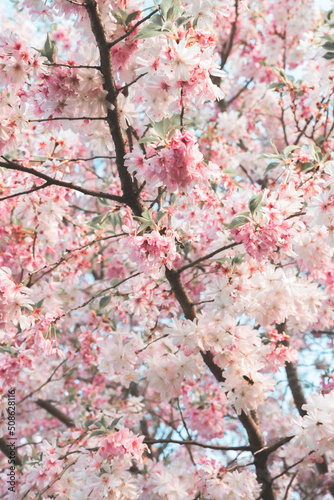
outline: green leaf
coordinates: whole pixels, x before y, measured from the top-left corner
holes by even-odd
[[[334,51],[334,42],[332,41],[327,41],[322,47],[327,50],[332,51]]]
[[[327,60],[330,60],[334,59],[334,52],[328,52],[326,53],[325,53],[323,57]]]
[[[181,6],[181,1],[179,0],[163,0],[161,4],[160,5],[160,9],[163,17],[167,22],[167,20],[171,21],[176,19],[180,17],[184,12],[184,10]]]
[[[139,12],[140,11],[136,11],[131,13],[126,17],[125,22],[125,24],[128,25],[134,20],[135,20]]]
[[[173,352],[171,348],[167,345],[164,343],[163,344],[164,348],[166,349],[168,353],[172,353]]]
[[[57,54],[57,50],[56,43],[55,41],[51,39],[51,35],[50,31],[47,35],[47,39],[45,43],[44,48],[43,54],[40,55],[44,55],[52,64],[54,61],[54,59]]]
[[[281,162],[271,162],[273,163],[269,163],[267,167],[266,166],[265,175],[270,171],[274,169],[281,164],[279,163]]]
[[[106,206],[110,206],[110,203],[107,199],[103,198],[97,198],[98,201],[101,205]]]
[[[159,136],[160,138],[164,139],[169,128],[171,124],[171,122],[169,118],[164,118],[158,122],[153,122],[153,127],[155,131]]]
[[[109,295],[107,296],[102,297],[99,303],[99,307],[102,309],[106,307],[109,303],[111,300],[111,296]]]
[[[151,28],[153,27],[149,25],[142,28],[142,29],[134,38],[134,40],[141,39],[151,38],[152,37],[159,36],[165,32],[169,31],[161,29],[159,30],[155,28]]]
[[[231,264],[234,265],[238,265],[242,263],[246,254],[244,252],[243,254],[239,254],[235,256],[232,260]]]
[[[157,213],[157,222],[159,222],[163,217],[166,213],[166,212],[159,210]]]
[[[310,153],[313,158],[319,163],[323,160],[323,155],[320,148],[317,146],[312,145]]]
[[[275,67],[277,68],[273,68],[274,72],[283,79],[284,82],[288,83],[288,80],[286,75],[283,69],[281,68]]]
[[[272,154],[266,153],[265,154],[261,154],[258,158],[259,159],[271,159],[275,158],[276,159],[280,159],[281,157],[281,155],[276,154]]]
[[[314,164],[311,162],[305,162],[304,164],[303,162],[302,168],[301,166],[300,172],[307,172],[313,169],[314,168]]]
[[[93,226],[98,226],[103,224],[104,223],[109,214],[109,212],[107,212],[98,216],[92,217],[94,218],[90,221],[89,225],[95,227]]]
[[[95,419],[89,419],[85,421],[84,424],[85,428],[88,429],[95,421]]]
[[[119,278],[113,278],[110,282],[110,286],[112,287],[116,287],[122,280]]]
[[[38,302],[35,304],[34,303],[34,308],[36,309],[40,309],[44,301],[44,298],[42,299]]]
[[[146,137],[142,137],[138,142],[140,144],[144,143],[159,142],[160,139],[158,137],[154,136],[144,136]]]
[[[106,430],[97,430],[93,431],[90,435],[90,437],[99,436],[99,435],[103,435],[107,434]]]
[[[292,153],[291,152],[297,149],[300,149],[300,146],[295,145],[291,145],[287,146],[283,151],[283,153],[287,158],[287,156]]]
[[[286,83],[280,82],[274,82],[270,84],[268,88],[269,89],[279,88],[280,89],[284,88],[286,85]]]
[[[253,215],[257,210],[262,200],[263,194],[262,192],[257,195],[254,195],[249,201],[248,206],[250,210],[250,211]]]
[[[142,232],[146,230],[146,229],[152,225],[152,222],[146,221],[148,222],[145,222],[141,224],[140,225],[137,229],[137,235]]]
[[[236,229],[234,228],[240,227],[250,222],[248,217],[241,215],[239,215],[235,217],[229,225],[228,228],[231,229]]]
[[[228,175],[232,177],[235,177],[240,174],[238,172],[237,170],[230,167],[223,169],[223,173]]]
[[[114,419],[111,423],[109,427],[110,430],[114,430],[119,421],[123,418],[122,415],[121,417]]]

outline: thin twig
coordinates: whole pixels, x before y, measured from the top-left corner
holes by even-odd
[[[186,440],[180,441],[182,440],[166,439],[148,439],[148,438],[144,440],[145,443],[150,444],[167,443],[183,445],[192,445],[200,447],[205,448],[216,450],[227,451],[250,451],[250,446],[223,446],[206,444],[191,440]]]
[[[17,404],[17,406],[21,404],[24,401],[33,395],[38,392],[46,385],[50,382],[51,382],[54,375],[57,371],[67,360],[68,359],[64,359],[53,371],[52,373],[44,383],[39,387],[35,390],[31,391],[28,395],[22,398]]]
[[[2,201],[16,197],[26,194],[30,194],[31,193],[45,188],[51,184],[48,182],[47,182],[40,186],[35,186],[35,187],[25,191],[21,191],[21,192],[6,196],[7,197],[0,198],[0,201]]]
[[[142,24],[147,20],[149,19],[160,10],[158,9],[156,9],[153,11],[148,15],[139,21],[126,33],[117,39],[109,43],[108,46],[110,48],[112,47],[121,41],[126,38],[131,34]]]
[[[234,247],[238,245],[239,243],[234,242],[230,244],[220,248],[202,257],[195,260],[190,263],[185,265],[175,271],[179,274],[186,270],[187,269],[192,267],[205,260],[209,259],[215,255],[225,250],[227,250]]]

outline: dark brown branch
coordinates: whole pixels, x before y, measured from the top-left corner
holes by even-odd
[[[19,171],[27,173],[35,176],[45,180],[51,185],[56,185],[71,189],[82,193],[90,196],[108,199],[122,203],[124,203],[123,197],[110,194],[83,188],[72,183],[59,180],[51,177],[43,173],[31,168],[23,166],[19,164],[9,160],[5,158],[6,162],[7,163],[0,161],[0,167],[7,169]]]
[[[289,386],[292,394],[295,405],[301,417],[304,417],[307,413],[302,407],[307,403],[302,386],[301,386],[298,375],[297,368],[295,364],[290,362],[286,362],[285,367],[287,377]],[[322,457],[323,461],[320,463],[316,462],[316,467],[320,475],[328,473],[328,465],[325,453]],[[277,331],[282,334],[286,328],[285,322],[280,324],[276,325]],[[328,487],[329,491],[334,498],[334,483]],[[289,346],[289,342],[287,340],[282,342],[282,345]]]
[[[124,163],[124,157],[126,153],[125,141],[120,124],[120,115],[117,104],[117,95],[118,93],[113,76],[110,49],[112,45],[108,43],[96,0],[90,0],[86,7],[91,23],[91,27],[99,49],[101,64],[101,70],[104,77],[104,89],[108,92],[107,99],[112,105],[108,112],[108,123],[115,146],[116,154],[116,163],[120,178],[123,194],[123,199],[137,216],[144,212],[145,206],[143,202],[136,192],[131,176],[127,170]],[[191,300],[180,278],[180,273],[174,269],[166,269],[166,276],[170,284],[175,296],[181,307],[187,319],[194,320],[196,317],[196,312]],[[263,485],[263,498],[267,500],[274,500],[274,494],[271,486],[270,477],[266,462],[266,457],[262,454],[255,458],[255,463],[258,479]],[[259,429],[250,416],[244,414],[243,420],[239,419],[246,429],[250,441],[250,445],[253,452],[264,447],[264,441]],[[236,18],[238,13],[238,0],[236,0]],[[216,380],[222,379],[222,374],[220,368],[216,367],[220,372],[220,376]],[[120,38],[111,43],[114,45],[120,41]],[[232,29],[235,33],[236,25],[236,20]],[[232,45],[234,33],[230,40],[230,44]],[[129,31],[123,38],[122,39],[129,35]],[[209,354],[205,353],[205,356],[209,356]]]
[[[4,435],[1,439],[0,437],[0,449],[4,455],[8,457],[8,458],[12,458],[12,457],[10,453],[10,448],[9,450],[10,443]],[[21,456],[18,454],[16,450],[15,451],[15,466],[22,466],[23,463],[22,460]]]
[[[235,100],[247,89],[249,84],[254,80],[254,77],[252,77],[246,82],[244,86],[239,89],[239,90],[235,95],[225,102],[226,109],[234,100]]]
[[[62,162],[63,161],[73,162],[82,161],[86,162],[87,161],[91,161],[97,159],[114,159],[116,158],[112,156],[102,155],[98,155],[96,156],[95,156],[87,158],[53,158],[55,159]]]
[[[116,163],[123,193],[123,200],[132,210],[135,215],[140,216],[145,210],[145,206],[140,197],[136,192],[132,177],[125,166],[124,159],[126,152],[126,144],[124,136],[122,132],[120,116],[117,100],[118,90],[113,75],[113,70],[111,52],[112,45],[108,42],[107,38],[100,14],[98,5],[96,0],[90,0],[85,7],[89,16],[92,31],[95,37],[98,48],[100,53],[101,69],[104,79],[103,87],[107,92],[106,100],[112,105],[108,108],[107,122],[114,142],[116,154]],[[113,41],[113,46],[120,39]],[[131,29],[124,37],[130,35]],[[148,19],[153,13],[146,17]]]
[[[238,6],[239,0],[235,0],[235,19],[232,25],[230,34],[229,39],[227,43],[227,47],[222,54],[221,59],[221,69],[223,69],[231,52],[233,45],[234,37],[235,37],[238,18]]]
[[[275,500],[275,495],[272,486],[272,481],[267,464],[267,454],[263,453],[256,454],[256,452],[264,447],[264,439],[259,427],[248,413],[242,411],[241,415],[239,415],[239,419],[247,433],[250,445],[254,458],[254,463],[258,482],[262,485],[261,499],[266,500]]]
[[[202,443],[196,441],[190,440],[185,440],[163,439],[159,439],[145,438],[144,443],[148,444],[167,443],[183,445],[191,445],[209,449],[225,451],[250,451],[250,446],[227,446],[213,445]]]
[[[21,192],[6,196],[7,197],[0,198],[0,201],[2,201],[16,197],[26,194],[30,194],[31,193],[45,188],[51,184],[48,182],[47,182],[40,186],[35,186],[35,187],[25,191],[21,191]]]
[[[93,66],[85,65],[74,65],[59,63],[44,63],[44,65],[49,66],[62,67],[66,67],[72,69],[89,69],[100,70],[100,66],[96,66],[92,65]]]
[[[261,449],[254,453],[254,455],[261,453],[265,453],[267,456],[269,455],[285,444],[292,440],[294,436],[288,436],[279,440],[275,443],[269,446],[267,446],[262,449]]]
[[[112,41],[108,43],[108,48],[110,48],[112,47],[121,41],[126,38],[131,34],[142,24],[147,20],[149,19],[160,10],[158,9],[156,9],[153,11],[148,15],[139,21],[126,33],[117,39]]]
[[[141,74],[132,81],[130,83],[126,84],[123,86],[119,88],[118,87],[118,92],[120,92],[128,88],[138,81],[140,79],[148,73],[146,72]]]
[[[56,121],[67,120],[71,121],[86,120],[94,121],[95,120],[105,120],[108,118],[104,117],[89,117],[83,116],[85,117],[54,117],[39,119],[31,119],[27,121],[30,123],[41,122]]]
[[[265,446],[264,440],[259,427],[250,415],[243,412],[239,416],[240,421],[247,433],[250,445],[250,449],[254,456],[254,463],[258,481],[263,485],[262,494],[263,500],[274,500],[275,498],[271,483],[271,478],[267,463],[267,455],[263,453],[262,454],[254,455],[256,451],[263,449]],[[166,276],[177,299],[183,311],[186,318],[192,320],[196,320],[196,312],[193,304],[183,284],[177,271],[166,269]],[[202,350],[201,354],[204,361],[218,382],[223,382],[224,378],[223,373],[220,367],[214,363],[213,355],[210,351],[204,352]]]
[[[223,251],[234,247],[238,245],[239,243],[234,242],[230,244],[220,248],[202,257],[195,260],[190,263],[185,265],[178,269],[177,268],[177,273],[181,273],[187,269],[195,266],[201,262],[206,260]]]
[[[74,428],[75,424],[73,420],[67,415],[54,406],[50,401],[38,399],[35,403],[60,421],[70,428]]]

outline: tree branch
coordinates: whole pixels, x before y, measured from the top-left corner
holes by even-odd
[[[240,244],[241,243],[238,243],[234,242],[230,244],[220,248],[206,255],[191,262],[190,263],[183,266],[175,271],[179,274],[186,270],[187,269],[195,266],[201,262],[206,260],[223,251],[234,247]]]
[[[107,119],[108,125],[114,142],[116,154],[116,163],[121,183],[123,194],[123,200],[131,208],[135,215],[140,216],[145,210],[145,206],[140,197],[136,192],[132,179],[124,163],[124,157],[127,152],[126,147],[125,139],[122,132],[120,117],[120,112],[118,107],[117,98],[118,92],[113,75],[113,70],[111,52],[111,45],[108,41],[104,28],[99,10],[98,5],[96,0],[90,0],[85,7],[89,16],[92,31],[95,37],[100,54],[101,70],[104,80],[103,87],[107,92],[106,100],[112,105],[108,110]],[[130,34],[131,30],[124,36],[112,43],[113,45]],[[148,19],[154,12],[147,16]],[[145,18],[140,22],[144,22]],[[133,26],[132,30],[136,29]]]
[[[10,444],[6,437],[4,435],[1,439],[0,437],[0,449],[4,455],[8,457],[8,458],[12,458],[9,447],[11,445]],[[22,466],[23,463],[22,460],[21,456],[18,454],[16,448],[15,451],[15,465],[18,466]]]
[[[145,438],[144,443],[148,444],[167,443],[183,445],[191,445],[209,449],[225,451],[250,451],[251,448],[248,446],[227,446],[213,445],[202,443],[196,441],[190,440],[183,440],[165,439],[161,439]]]
[[[47,181],[47,182],[40,186],[35,186],[35,187],[25,191],[21,191],[21,192],[6,196],[7,197],[0,198],[0,201],[2,201],[16,197],[26,194],[30,194],[31,193],[45,188],[51,184]]]
[[[108,48],[110,48],[112,47],[121,41],[126,38],[131,34],[142,24],[147,20],[149,19],[160,10],[158,9],[153,10],[151,13],[139,21],[126,33],[117,39],[113,41],[108,43]]]
[[[38,399],[35,403],[60,421],[70,428],[74,428],[75,424],[73,420],[67,415],[54,406],[50,401]]]
[[[51,185],[55,185],[60,186],[83,193],[83,194],[95,197],[103,198],[122,203],[125,203],[123,197],[101,192],[88,189],[78,186],[70,182],[60,181],[62,180],[55,179],[47,175],[32,168],[25,167],[17,163],[4,158],[7,162],[0,161],[0,167],[11,170],[21,171],[35,176],[45,180]]]

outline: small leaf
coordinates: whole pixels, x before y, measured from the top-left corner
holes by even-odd
[[[114,430],[119,421],[123,418],[122,415],[121,417],[114,419],[111,423],[109,427],[110,430]]]
[[[330,60],[334,59],[334,52],[328,52],[326,53],[325,53],[323,57],[327,60]]]
[[[164,211],[160,211],[160,209],[157,213],[157,222],[159,222],[163,217],[166,213]]]
[[[263,197],[263,193],[262,192],[257,195],[253,196],[249,201],[248,206],[250,210],[250,211],[253,215],[254,213],[257,209],[261,203],[262,197]]]
[[[281,157],[282,156],[278,154],[274,154],[264,153],[266,154],[262,154],[257,158],[260,159],[280,159]]]
[[[110,281],[110,285],[111,287],[115,287],[121,282],[119,281],[123,281],[119,278],[114,278]]]
[[[242,263],[246,254],[244,252],[243,254],[239,254],[235,256],[232,260],[231,264],[234,265],[238,265]]]
[[[287,77],[283,69],[281,68],[275,67],[277,68],[273,68],[274,72],[283,79],[284,82],[288,83]]]
[[[144,136],[146,137],[142,137],[138,142],[140,144],[144,143],[159,142],[160,138],[155,136]]]
[[[311,156],[318,162],[320,163],[323,159],[323,155],[320,148],[317,146],[315,146],[313,145],[310,152]]]
[[[269,163],[267,167],[266,166],[265,175],[270,171],[274,169],[281,164],[278,162],[271,162],[273,163]]]
[[[125,24],[128,25],[134,20],[135,20],[139,12],[140,11],[136,11],[131,13],[126,17],[125,22]]]
[[[332,51],[334,51],[334,42],[332,41],[327,41],[322,47],[327,50]]]
[[[111,296],[109,295],[107,296],[102,297],[99,303],[99,307],[102,309],[106,307],[109,303],[111,300]]]
[[[279,88],[280,89],[284,88],[286,85],[285,83],[281,82],[274,82],[270,84],[268,88],[269,89]]]
[[[34,305],[34,309],[40,309],[44,301],[44,298],[42,299],[38,302],[35,304]]]
[[[175,25],[179,28],[182,25],[186,23],[187,21],[191,19],[192,16],[189,16],[185,15],[180,17],[175,21]]]
[[[172,349],[167,345],[164,343],[163,344],[163,345],[168,352],[168,353],[172,353]]]
[[[228,228],[231,229],[236,229],[234,228],[240,227],[250,222],[248,217],[241,215],[239,215],[235,217],[229,225]]]
[[[103,198],[97,198],[98,201],[101,205],[106,206],[110,206],[110,203],[107,199]]]
[[[290,145],[288,146],[283,150],[283,154],[286,156],[287,156],[293,151],[296,149],[300,149],[300,146],[294,145]]]
[[[90,435],[90,437],[98,436],[100,435],[104,435],[108,433],[104,430],[97,430],[93,431]]]
[[[228,175],[232,177],[234,177],[240,174],[238,172],[237,170],[230,167],[227,168],[223,169],[223,173]]]
[[[89,419],[85,421],[84,425],[87,430],[95,421],[94,419],[93,419]]]
[[[307,172],[313,169],[314,168],[314,164],[311,162],[305,162],[304,164],[303,162],[302,168],[301,166],[300,172]]]

